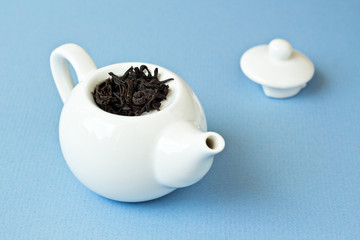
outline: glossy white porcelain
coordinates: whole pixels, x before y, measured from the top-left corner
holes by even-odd
[[[225,143],[223,139],[219,134],[212,132],[207,132],[207,125],[203,110],[196,96],[184,81],[174,73],[162,67],[153,64],[132,62],[115,64],[98,69],[87,53],[80,46],[73,44],[65,44],[54,50],[50,59],[54,80],[64,104],[60,119],[59,131],[61,148],[65,159],[69,167],[76,177],[88,188],[105,197],[115,200],[133,202],[155,199],[171,192],[178,188],[188,186],[200,180],[209,170],[213,162],[213,156],[223,150]],[[135,117],[121,116],[108,113],[100,109],[93,100],[92,93],[96,85],[102,82],[109,77],[109,71],[121,75],[131,66],[136,67],[145,64],[152,72],[158,67],[160,80],[174,77],[174,81],[168,82],[169,92],[167,99],[162,102],[161,111],[154,111]],[[67,62],[72,64],[77,74],[79,82],[74,88]]]
[[[283,39],[273,39],[269,45],[260,45],[252,48],[246,51],[241,58],[240,62],[240,66],[245,75],[250,79],[259,84],[261,84],[266,96],[276,98],[286,98],[294,96],[299,93],[301,89],[305,87],[308,81],[310,81],[314,73],[314,65],[307,57],[298,51],[293,49],[290,43]]]

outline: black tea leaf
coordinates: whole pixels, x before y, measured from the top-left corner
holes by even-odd
[[[158,80],[158,67],[154,71],[153,77],[147,66],[143,65],[140,68],[136,67],[135,68],[131,67],[120,77],[111,72],[109,74],[111,77],[107,79],[102,83],[96,86],[93,93],[93,97],[97,105],[103,110],[114,114],[128,116],[138,116],[144,113],[153,110],[160,110],[161,102],[162,100],[166,99],[169,87],[166,83],[174,78],[172,78],[162,81]]]

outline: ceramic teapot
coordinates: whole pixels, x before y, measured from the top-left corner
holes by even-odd
[[[152,64],[135,62],[119,63],[98,69],[88,54],[80,46],[73,44],[66,44],[59,47],[52,52],[50,59],[51,69],[55,83],[64,105],[60,116],[59,131],[60,143],[64,158],[74,175],[87,187],[98,194],[110,199],[128,202],[136,202],[154,199],[167,194],[178,188],[189,186],[200,180],[209,170],[213,162],[214,155],[222,151],[225,145],[224,139],[218,134],[214,132],[207,132],[207,124],[203,109],[194,93],[182,79],[174,73],[162,67]],[[109,113],[99,108],[94,101],[92,94],[96,86],[109,77],[108,73],[112,72],[121,76],[128,68],[146,65],[152,73],[158,67],[159,80],[170,78],[175,78],[168,83],[169,91],[167,99],[162,101],[160,111],[154,111],[138,116],[122,116]],[[68,63],[72,65],[76,73],[79,83],[74,87]]]

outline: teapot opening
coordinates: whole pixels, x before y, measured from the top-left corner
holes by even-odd
[[[219,152],[222,151],[225,145],[224,139],[218,134],[213,132],[209,132],[207,137],[206,138],[205,142],[208,149],[215,152]]]
[[[153,75],[146,65],[142,65],[139,67],[135,67],[131,66],[123,75],[117,75],[112,72],[109,72],[110,77],[96,86],[94,90],[92,91],[93,97],[98,107],[110,113],[126,116],[140,116],[145,112],[149,112],[153,110],[158,110],[159,112],[162,100],[165,100],[168,93],[169,85],[166,83],[175,79],[173,78],[169,78],[162,81],[159,80],[158,72],[158,68],[155,68]]]
[[[88,92],[86,94],[92,105],[102,112],[113,116],[122,117],[140,117],[147,116],[155,114],[160,113],[170,106],[175,101],[179,87],[179,80],[177,75],[166,69],[156,65],[145,63],[138,63],[130,62],[128,63],[124,63],[111,65],[97,70],[97,71],[92,78],[88,83],[86,88]],[[109,77],[109,72],[113,72],[115,74],[120,76],[130,67],[138,67],[144,64],[146,64],[149,69],[152,73],[158,67],[158,75],[160,82],[169,78],[175,79],[166,83],[169,87],[166,99],[163,99],[159,108],[159,111],[155,109],[148,112],[144,112],[140,115],[136,116],[132,116],[120,115],[108,112],[100,108],[96,103],[94,99],[93,94],[96,85],[100,84],[106,81]]]
[[[214,149],[215,147],[215,141],[213,137],[214,136],[210,136],[206,139],[206,143],[207,145],[210,149]]]

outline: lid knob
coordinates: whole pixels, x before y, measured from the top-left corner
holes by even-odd
[[[290,43],[287,41],[283,39],[273,39],[269,44],[269,55],[273,58],[277,60],[281,60],[284,61],[288,59],[291,55],[293,51],[293,49]]]

